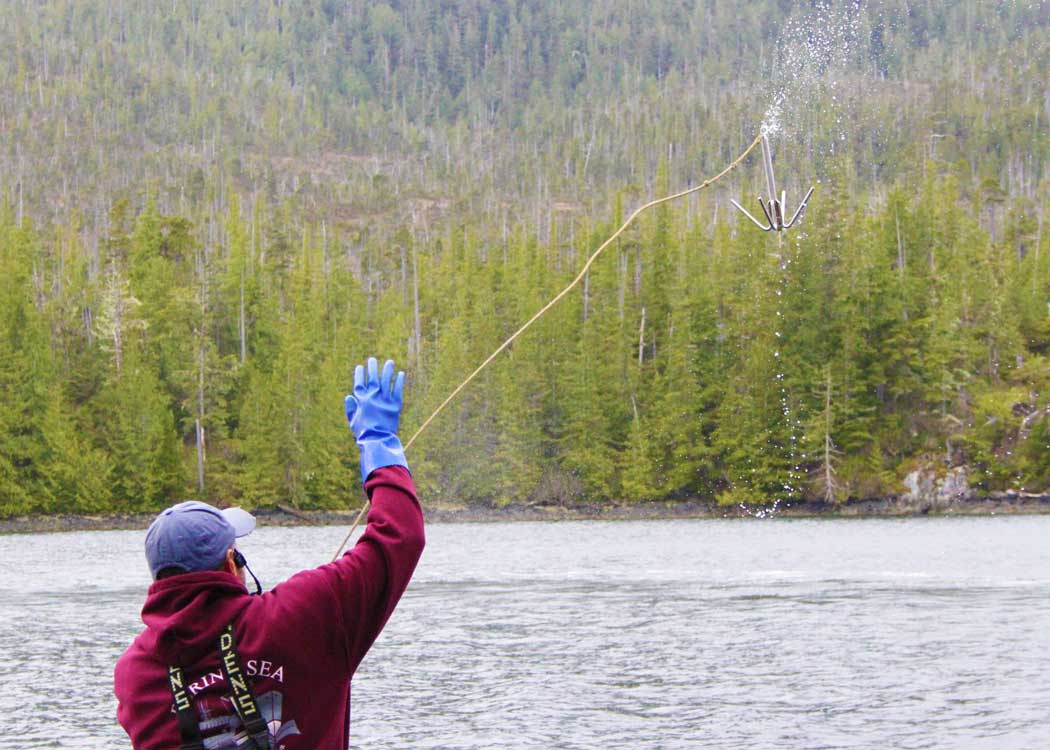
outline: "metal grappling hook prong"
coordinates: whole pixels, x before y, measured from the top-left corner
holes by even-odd
[[[802,216],[814,189],[810,188],[790,220],[785,223],[784,218],[786,211],[786,191],[782,191],[778,197],[773,169],[771,151],[767,137],[763,133],[761,142],[763,161],[769,195],[768,202],[763,202],[761,195],[758,200],[766,219],[766,223],[762,223],[753,216],[737,202],[731,199],[731,203],[758,227],[764,231],[783,231],[793,226]]]

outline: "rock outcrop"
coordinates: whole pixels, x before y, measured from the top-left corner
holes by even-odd
[[[969,473],[966,467],[960,466],[945,470],[926,467],[914,470],[905,477],[904,482],[907,489],[902,498],[905,502],[914,507],[916,511],[924,513],[942,511],[957,503],[973,502],[978,494],[969,486]]]

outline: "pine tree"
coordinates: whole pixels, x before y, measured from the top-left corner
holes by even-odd
[[[59,392],[53,391],[41,418],[41,431],[44,450],[41,455],[40,488],[43,495],[51,499],[48,510],[52,512],[83,513],[107,512],[113,508],[112,473],[113,469],[110,455],[92,444],[89,436],[81,434],[83,428],[74,411]]]
[[[55,496],[49,492],[40,479],[47,459],[42,420],[53,375],[47,330],[40,312],[33,303],[32,270],[35,255],[39,252],[38,241],[29,227],[18,228],[8,213],[0,214],[0,391],[5,395],[0,411],[0,514],[7,515],[34,512],[52,512],[57,509]]]
[[[98,442],[113,464],[108,475],[115,509],[127,512],[157,511],[174,501],[184,485],[183,465],[180,445],[169,401],[153,368],[135,345],[125,349],[123,366],[118,375],[114,366],[110,380],[90,404],[92,419],[98,426]]]

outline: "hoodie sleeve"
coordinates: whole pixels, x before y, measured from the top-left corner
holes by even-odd
[[[377,468],[369,477],[364,488],[372,501],[365,531],[354,547],[335,561],[298,573],[251,603],[266,610],[266,629],[271,639],[296,643],[301,654],[312,654],[312,663],[336,666],[352,675],[388,620],[409,582],[424,547],[423,517],[411,476],[402,466]]]
[[[411,475],[401,466],[377,468],[369,477],[364,488],[372,501],[365,531],[354,547],[326,568],[330,584],[337,598],[342,620],[349,670],[354,671],[386,623],[407,586],[422,553],[425,541],[422,514]]]

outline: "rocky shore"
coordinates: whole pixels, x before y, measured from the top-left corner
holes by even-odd
[[[726,506],[702,500],[616,504],[474,506],[425,506],[427,523],[470,523],[524,521],[695,519],[700,518],[895,518],[899,517],[1028,514],[1050,514],[1050,494],[1007,492],[979,496],[969,492],[955,495],[924,492],[908,493],[894,497],[870,499],[852,499],[839,503],[815,501],[792,501],[775,504]],[[43,516],[25,516],[0,519],[0,534],[61,532],[94,530],[145,529],[155,514],[114,514],[84,515],[58,514]],[[344,511],[300,511],[284,507],[262,507],[254,510],[261,526],[336,525],[350,526],[360,508]]]

